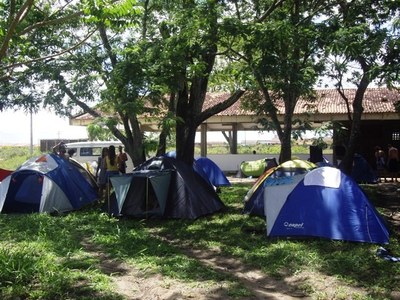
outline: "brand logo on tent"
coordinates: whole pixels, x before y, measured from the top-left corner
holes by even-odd
[[[304,223],[296,223],[284,222],[284,227],[286,227],[288,229],[303,229],[304,227],[303,228]]]

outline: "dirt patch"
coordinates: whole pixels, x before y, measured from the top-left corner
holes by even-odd
[[[110,276],[119,294],[127,299],[198,299],[202,300],[209,299],[230,299],[228,283],[222,282],[218,284],[201,283],[191,284],[164,277],[159,274],[153,274],[150,272],[144,272],[120,261],[113,260],[87,239],[82,242],[83,247],[94,257],[99,258],[99,263],[98,267],[106,274]],[[250,268],[236,259],[228,258],[221,256],[219,252],[211,250],[206,252],[204,250],[196,249],[181,248],[185,254],[200,261],[203,264],[236,280],[240,282],[253,296],[246,296],[245,299],[308,299],[305,295],[296,288],[296,282],[277,281],[267,276],[258,270]],[[163,238],[165,242],[176,243]],[[235,297],[235,299],[240,299],[240,297]]]
[[[233,299],[229,294],[229,286],[223,282],[216,284],[201,283],[193,284],[181,282],[170,278],[166,278],[159,274],[153,274],[150,272],[144,272],[129,265],[123,262],[114,260],[109,257],[98,247],[91,244],[89,240],[84,240],[82,243],[84,249],[100,260],[98,267],[106,274],[110,276],[119,294],[123,296],[127,299],[166,299]],[[274,279],[264,274],[259,270],[247,266],[238,260],[222,256],[219,251],[211,250],[203,251],[205,250],[181,247],[183,253],[190,257],[195,258],[203,264],[218,272],[224,273],[228,277],[240,282],[254,296],[247,296],[242,299],[310,299],[305,294],[298,289],[299,282],[295,279],[280,281]],[[163,238],[164,242],[176,243]],[[234,299],[241,299],[240,297],[234,297]],[[303,280],[302,277],[297,280]]]
[[[343,286],[337,279],[320,274],[310,273],[299,273],[293,276],[287,277],[283,280],[277,280],[267,275],[260,270],[249,266],[237,259],[223,256],[218,249],[210,249],[206,251],[181,244],[177,241],[163,237],[163,241],[180,248],[184,254],[199,261],[199,262],[215,271],[226,275],[226,278],[238,282],[250,292],[253,296],[237,297],[232,297],[229,292],[229,285],[225,282],[213,284],[203,282],[193,283],[187,283],[164,277],[159,274],[139,270],[123,262],[114,260],[109,257],[98,248],[86,240],[82,243],[86,251],[90,252],[93,256],[99,258],[99,267],[104,273],[109,275],[115,286],[115,290],[126,299],[158,299],[162,300],[173,299],[198,299],[202,300],[211,299],[281,299],[285,300],[294,299],[312,299],[302,291],[309,290],[318,291],[320,299],[343,299],[343,295],[358,298],[367,294],[364,290]],[[341,295],[337,295],[337,290],[341,290]]]
[[[286,280],[280,281],[276,280],[257,269],[249,266],[237,259],[223,256],[218,249],[207,249],[207,252],[202,249],[196,249],[189,245],[182,244],[181,241],[177,241],[172,238],[163,237],[164,241],[180,248],[184,254],[199,261],[204,265],[218,272],[225,274],[241,284],[254,295],[251,297],[246,296],[246,299],[309,299],[298,287],[300,283],[295,280]],[[228,299],[228,297],[223,299]]]

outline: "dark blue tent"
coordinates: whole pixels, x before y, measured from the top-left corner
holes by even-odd
[[[164,156],[162,157],[155,157],[148,160],[134,169],[133,175],[129,177],[125,176],[120,176],[121,186],[115,186],[119,182],[119,177],[112,178],[116,192],[122,192],[117,197],[118,204],[120,209],[119,213],[126,216],[130,216],[150,218],[150,217],[165,218],[193,219],[214,213],[224,208],[225,206],[211,185],[190,166],[171,157]],[[115,209],[115,204],[111,206]]]
[[[194,168],[200,175],[204,173],[206,177],[211,184],[216,187],[225,186],[231,186],[231,184],[225,175],[219,167],[210,159],[206,157],[200,157],[195,160],[194,164]]]
[[[351,175],[354,180],[359,183],[377,183],[378,179],[376,174],[365,158],[359,154],[355,154],[354,157],[353,162],[353,166]]]

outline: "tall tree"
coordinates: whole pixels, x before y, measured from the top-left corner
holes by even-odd
[[[377,81],[392,86],[399,82],[398,74],[399,70],[399,20],[400,6],[394,1],[368,0],[369,1],[355,0],[351,1],[337,1],[337,13],[327,20],[331,31],[330,39],[327,45],[328,54],[333,56],[329,75],[335,82],[336,87],[347,105],[349,113],[349,130],[346,153],[342,161],[342,169],[347,173],[351,172],[354,154],[357,150],[363,106],[363,100],[366,89],[372,82]],[[356,92],[353,99],[349,99],[343,90],[347,82],[356,86]]]
[[[224,102],[217,104],[217,105],[202,112],[202,108],[208,88],[210,75],[213,70],[218,49],[219,39],[218,33],[219,27],[218,22],[221,18],[221,7],[218,2],[213,0],[199,4],[195,7],[185,6],[186,14],[179,18],[180,23],[187,22],[187,18],[191,15],[192,23],[197,25],[194,27],[188,26],[188,33],[193,33],[185,55],[187,58],[186,66],[190,68],[182,69],[182,75],[177,93],[178,94],[177,105],[177,117],[184,121],[177,124],[176,133],[177,145],[177,157],[190,165],[194,157],[194,144],[197,127],[208,118],[218,112],[224,110],[240,98],[244,91],[239,90],[232,94],[232,96]]]
[[[240,98],[244,91],[239,88],[233,91],[230,97],[203,112],[203,106],[208,89],[210,77],[215,70],[215,61],[218,54],[218,48],[220,41],[220,23],[224,16],[224,1],[211,1],[187,1],[163,2],[157,14],[164,16],[158,24],[160,34],[148,40],[154,45],[151,49],[155,50],[153,57],[156,57],[154,65],[161,80],[168,89],[170,97],[168,109],[170,116],[174,116],[173,120],[175,125],[177,158],[189,164],[193,163],[195,135],[199,125],[211,116],[227,108]]]
[[[74,7],[75,11],[80,13],[81,18],[70,18],[64,22],[60,22],[54,27],[49,26],[39,27],[32,36],[32,45],[30,53],[34,54],[41,59],[20,63],[21,68],[15,69],[13,81],[9,81],[1,87],[1,92],[11,99],[10,103],[20,105],[18,98],[27,99],[30,106],[34,100],[37,105],[52,106],[59,115],[70,116],[79,109],[99,118],[106,114],[114,116],[104,118],[104,122],[114,135],[124,143],[126,149],[136,164],[144,160],[143,138],[137,118],[137,114],[142,112],[143,107],[142,92],[146,79],[142,73],[140,53],[132,51],[125,51],[126,46],[135,42],[126,38],[130,34],[135,37],[135,24],[139,22],[138,8],[133,0],[119,1],[105,1],[79,1]],[[60,53],[57,49],[67,49]],[[44,5],[43,10],[50,9]],[[105,114],[99,112],[100,108]],[[29,97],[25,96],[27,92]]]
[[[95,33],[92,38],[65,60],[66,65],[59,61],[54,61],[54,66],[49,73],[57,89],[57,92],[54,88],[47,98],[52,104],[63,102],[65,96],[69,98],[70,110],[77,106],[82,110],[96,118],[101,118],[113,135],[122,142],[133,161],[134,165],[138,165],[145,160],[144,137],[137,117],[145,112],[145,98],[151,99],[151,93],[147,93],[148,75],[142,70],[146,67],[145,61],[142,57],[144,49],[139,44],[144,40],[141,34],[141,27],[135,24],[145,25],[141,23],[143,15],[148,13],[145,8],[141,15],[139,11],[141,5],[136,6],[134,1],[127,0],[116,3],[112,1],[97,1],[95,6],[90,1],[84,4],[83,9],[87,18],[85,26],[94,29]],[[44,70],[48,70],[50,66],[46,65]],[[96,110],[92,107],[96,103]]]
[[[320,45],[322,32],[322,27],[316,20],[326,7],[325,1],[285,0],[287,1],[273,1],[275,10],[267,9],[262,10],[261,1],[254,1],[251,15],[245,15],[238,6],[237,19],[233,22],[239,32],[240,41],[231,47],[232,53],[244,61],[247,74],[253,78],[253,87],[254,93],[248,105],[262,115],[268,115],[267,119],[261,120],[267,129],[275,130],[281,142],[280,163],[291,159],[291,143],[293,124],[293,116],[295,107],[300,97],[307,97],[312,100],[314,86],[323,68],[323,62],[320,57],[321,51]],[[280,105],[284,105],[284,118],[283,125],[281,125],[278,115]]]

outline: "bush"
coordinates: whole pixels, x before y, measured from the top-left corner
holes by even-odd
[[[40,155],[40,151],[39,147],[34,147],[32,155],[30,153],[30,147],[26,146],[0,146],[0,168],[10,170],[14,170],[18,167],[24,162],[30,158]]]

